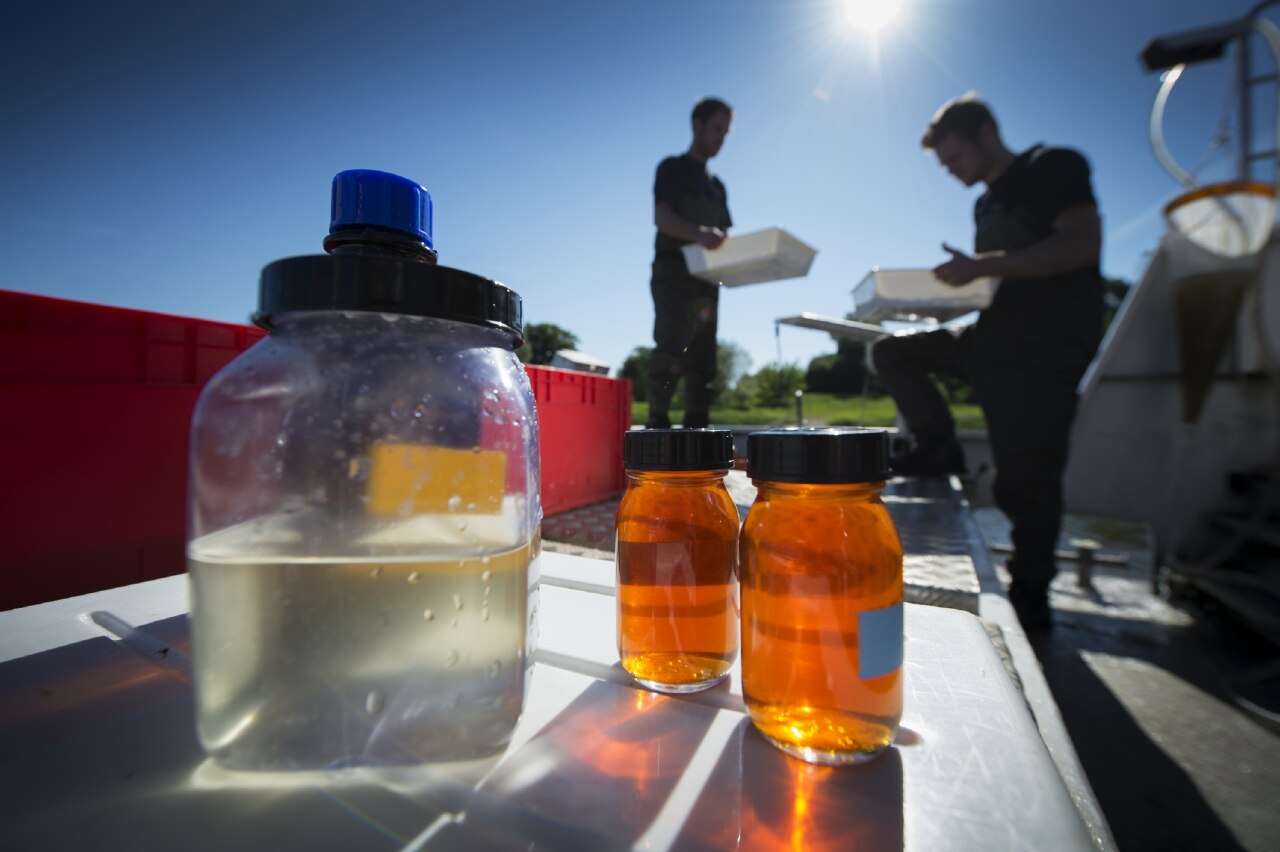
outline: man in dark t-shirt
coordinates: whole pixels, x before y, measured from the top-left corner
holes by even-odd
[[[1027,630],[1051,627],[1047,589],[1056,571],[1054,552],[1061,525],[1063,477],[1079,382],[1102,337],[1103,289],[1099,268],[1102,232],[1087,161],[1074,150],[1037,145],[1016,155],[1004,146],[989,108],[971,95],[945,104],[928,127],[921,144],[935,153],[940,164],[967,187],[982,181],[987,189],[975,204],[975,253],[970,255],[943,244],[951,259],[932,270],[941,282],[957,287],[987,275],[1001,280],[992,302],[964,332],[940,331],[885,339],[874,345],[871,358],[884,386],[894,398],[914,440],[914,447],[891,460],[895,474],[926,476],[962,472],[964,464],[950,412],[929,373],[946,373],[968,380],[983,408],[996,470],[994,500],[1011,521],[1014,555],[1008,565],[1012,580],[1008,595]]]
[[[650,286],[655,308],[654,351],[650,360],[646,386],[649,409],[647,428],[670,428],[669,407],[678,380],[684,378],[685,402],[684,427],[699,428],[709,425],[710,387],[716,375],[716,348],[718,285],[690,276],[681,247],[695,242],[709,249],[720,247],[731,224],[725,187],[719,179],[707,172],[706,162],[718,153],[730,128],[732,109],[721,100],[707,97],[696,104],[691,117],[693,138],[686,154],[665,158],[658,166],[654,186],[655,253]]]

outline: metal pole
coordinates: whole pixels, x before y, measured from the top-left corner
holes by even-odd
[[[1092,594],[1098,593],[1092,582],[1093,570],[1095,563],[1095,556],[1100,546],[1096,541],[1077,539],[1071,542],[1077,548],[1079,568],[1078,566],[1077,583],[1078,587]]]

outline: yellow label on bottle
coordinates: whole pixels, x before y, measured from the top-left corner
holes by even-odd
[[[368,480],[368,511],[372,514],[397,515],[454,512],[469,514],[493,514],[500,513],[506,478],[506,454],[496,450],[462,449],[395,443],[383,443],[374,446],[370,455],[370,470]]]

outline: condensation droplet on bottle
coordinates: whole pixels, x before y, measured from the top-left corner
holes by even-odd
[[[377,715],[381,713],[385,705],[385,696],[383,692],[375,689],[370,691],[366,698],[365,709],[369,715]]]
[[[445,664],[446,667],[450,668],[457,664],[460,658],[459,653],[455,650],[449,652],[449,654],[446,659]]]
[[[468,524],[466,518],[458,520],[457,527],[459,531],[466,531]]]
[[[422,577],[420,572],[414,571],[409,574],[407,578],[407,583],[416,585],[421,582]]]
[[[402,420],[409,416],[411,409],[408,401],[401,399],[397,399],[391,405],[389,411],[390,416],[394,419]]]
[[[480,578],[482,582],[487,583],[491,582],[492,576],[492,572],[486,569],[482,573]],[[485,560],[489,559],[485,556]]]
[[[502,666],[501,661],[494,660],[489,669],[489,676],[492,678],[496,678],[500,673]]]
[[[371,579],[378,579],[381,574],[383,569],[382,566],[378,565],[373,567],[370,572]]]
[[[452,495],[447,502],[447,506],[450,512],[456,512],[462,507],[462,498],[458,495]]]
[[[505,421],[503,416],[499,413],[493,415],[493,420],[496,425],[504,425]]]
[[[455,610],[460,611],[463,609],[464,605],[463,599],[460,594],[455,594],[453,597],[453,601]]]
[[[485,586],[483,590],[483,596],[487,599],[490,595],[492,590],[491,586]]]
[[[450,627],[452,628],[457,628],[459,624],[459,619],[455,618],[451,620]]]
[[[484,623],[489,621],[489,610],[487,606],[483,606],[481,610],[481,619]]]
[[[490,554],[486,554],[481,557],[481,564],[487,565],[491,562],[491,558],[492,558]]]
[[[425,621],[430,622],[434,621],[435,616],[433,610],[428,608],[423,611],[423,617]]]
[[[421,419],[426,413],[427,409],[426,405],[420,403],[413,407],[413,417],[416,419]]]
[[[348,478],[360,481],[367,479],[369,473],[370,463],[369,459],[364,456],[357,456],[350,459],[348,463]]]

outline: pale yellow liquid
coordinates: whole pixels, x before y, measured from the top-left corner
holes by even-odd
[[[216,561],[201,560],[200,540],[189,549],[198,730],[205,750],[226,766],[251,769],[322,768],[349,765],[389,765],[474,758],[497,752],[506,745],[522,708],[529,639],[530,561],[538,553],[536,540],[484,558],[309,559],[232,557],[221,547]]]

